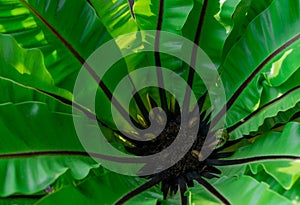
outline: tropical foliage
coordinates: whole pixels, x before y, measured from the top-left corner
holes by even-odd
[[[134,195],[134,189],[138,194],[127,202],[127,204],[220,204],[224,203],[239,204],[299,204],[300,137],[300,69],[299,53],[300,45],[300,0],[162,0],[158,1],[146,0],[127,1],[123,0],[0,0],[0,86],[1,90],[0,107],[0,182],[0,204],[112,204],[128,193]],[[72,108],[89,115],[96,116],[109,139],[119,146],[127,146],[129,142],[123,142],[115,136],[118,131],[112,126],[111,115],[107,110],[111,103],[107,96],[127,73],[144,66],[158,65],[158,63],[185,78],[199,98],[200,114],[208,119],[205,123],[214,122],[226,114],[226,128],[229,138],[223,146],[215,150],[214,157],[210,157],[204,162],[209,166],[213,167],[211,172],[192,178],[193,187],[177,181],[161,192],[161,183],[156,183],[144,192],[143,185],[152,181],[148,178],[125,176],[107,170],[93,160],[83,148],[77,136],[73,122]],[[227,101],[217,114],[210,116],[210,103],[205,100],[206,92],[199,77],[190,78],[191,68],[181,61],[169,55],[152,52],[144,53],[136,53],[123,59],[114,65],[99,87],[96,103],[100,107],[97,113],[91,113],[90,109],[75,103],[72,94],[77,75],[90,55],[99,47],[110,40],[126,33],[146,30],[162,30],[183,36],[201,47],[210,58],[220,74],[225,90]],[[152,103],[171,110],[172,96],[157,89],[146,89],[137,96],[131,108],[132,113],[146,118],[143,108],[148,111]],[[182,45],[177,42],[168,46],[169,52],[180,52]],[[142,39],[142,45],[147,45],[147,39]],[[138,117],[133,117],[133,121],[138,121]]]

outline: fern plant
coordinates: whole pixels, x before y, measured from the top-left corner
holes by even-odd
[[[300,85],[299,80],[300,0],[162,0],[158,1],[146,0],[127,1],[99,0],[0,0],[0,86],[2,90],[0,101],[0,131],[1,135],[0,152],[0,197],[1,204],[150,204],[299,204],[300,133],[299,114]],[[195,128],[195,140],[181,159],[164,170],[141,176],[129,176],[116,173],[106,168],[105,163],[115,163],[114,158],[88,151],[78,136],[75,120],[82,122],[95,122],[84,128],[90,133],[99,128],[114,148],[132,156],[146,156],[160,152],[170,145],[181,130],[186,133]],[[155,71],[158,85],[146,87],[134,93],[127,110],[121,97],[127,98],[129,94],[115,96],[114,91],[123,77],[145,66]],[[200,48],[211,61],[199,68],[216,70],[224,87],[225,102],[214,104],[211,99],[211,94],[202,77],[195,72],[197,58]],[[175,57],[185,51],[186,43],[172,39],[161,39],[163,32],[178,36],[194,45],[189,63]],[[168,82],[175,91],[181,86],[174,76],[163,75],[162,67],[182,78],[191,90],[180,91],[178,96],[158,87]],[[91,58],[98,48],[102,48],[109,42],[114,42],[115,54],[110,51],[107,57],[96,55],[98,66],[90,67]],[[109,55],[114,56],[125,51],[130,53],[114,63],[101,79],[96,72],[101,72]],[[77,100],[77,96],[84,96],[96,83],[95,107],[89,107]],[[133,76],[128,94],[135,90],[137,84],[148,85],[149,75],[142,79]],[[74,93],[81,70],[87,71],[92,80],[83,82],[78,92]],[[155,122],[158,129],[163,125],[160,132],[140,133],[131,128],[146,129]],[[197,100],[182,107],[177,98],[181,96],[184,101],[189,99],[191,93],[195,94]],[[130,118],[122,121],[125,126],[117,127],[114,121],[116,118]],[[168,158],[156,158],[157,165],[166,165]],[[110,41],[128,33],[132,34],[120,41]],[[201,151],[204,147],[211,150],[205,157]],[[186,122],[182,122],[181,114],[187,114]],[[152,30],[151,36],[138,36]],[[116,117],[111,112],[111,104],[116,110]],[[213,139],[213,143],[205,143],[209,136]],[[153,139],[149,141],[140,141],[144,137]],[[156,49],[144,52],[148,46]],[[155,113],[150,110],[155,108],[161,108]],[[223,119],[225,126],[218,127]],[[102,165],[96,158],[104,160]],[[187,138],[190,134],[181,134]],[[140,167],[144,170],[150,167]]]

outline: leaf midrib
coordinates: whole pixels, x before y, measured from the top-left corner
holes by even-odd
[[[121,163],[144,163],[144,159],[135,156],[129,157],[125,157],[111,156],[103,154],[92,152],[65,150],[45,150],[41,151],[36,151],[24,152],[12,153],[0,154],[0,159],[13,158],[25,158],[29,157],[46,156],[74,156],[91,158],[96,159],[100,159],[108,161],[116,162]]]
[[[209,159],[207,160],[208,164],[218,166],[225,166],[236,165],[252,163],[264,161],[268,161],[285,160],[295,160],[300,161],[300,156],[292,155],[267,155],[263,156],[249,157],[237,159],[220,160],[214,159]]]

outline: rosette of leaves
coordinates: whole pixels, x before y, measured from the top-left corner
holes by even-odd
[[[0,0],[0,86],[2,91],[0,101],[0,119],[1,147],[0,152],[1,204],[122,204],[299,204],[299,180],[300,138],[299,110],[300,89],[299,76],[300,0],[223,0],[162,0],[158,1],[144,0],[128,1],[86,0]],[[98,117],[99,124],[110,141],[132,153],[139,154],[149,147],[120,137],[120,132],[112,126],[110,113],[105,112],[110,104],[110,94],[122,78],[129,72],[145,65],[163,66],[181,75],[197,94],[201,118],[200,129],[201,135],[207,135],[206,128],[226,114],[225,130],[228,139],[207,158],[200,162],[195,159],[199,166],[186,166],[184,159],[173,171],[146,177],[133,177],[117,174],[105,169],[95,162],[83,148],[76,134],[73,122],[72,109],[76,109],[88,116]],[[112,72],[99,83],[99,94],[96,100],[100,112],[92,113],[89,108],[74,102],[72,92],[78,73],[93,52],[107,41],[126,33],[144,30],[158,30],[170,32],[187,38],[203,49],[217,68],[224,86],[227,101],[216,115],[210,115],[211,109],[200,79],[195,75],[191,68],[179,60],[167,55],[155,53],[137,53],[115,64]],[[135,96],[131,110],[132,120],[138,126],[146,126],[150,107],[162,107],[174,123],[178,110],[171,95],[160,89],[147,89]],[[175,44],[168,45],[171,52],[179,52],[183,45]],[[141,43],[148,44],[145,38]],[[195,156],[188,157],[184,158],[190,160]],[[163,148],[166,141],[162,140]]]

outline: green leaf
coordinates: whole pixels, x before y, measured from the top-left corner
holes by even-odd
[[[239,178],[237,177],[222,177],[211,184],[232,204],[283,204],[281,205],[293,204],[289,200],[275,192],[270,189],[268,185],[264,183],[260,183],[251,177],[247,176],[243,176]],[[195,188],[191,188],[192,195],[201,195],[203,196],[205,192],[198,184]],[[192,196],[193,201],[191,202],[197,204],[202,203],[202,199],[198,201],[198,197],[193,198]],[[214,204],[219,204],[217,203],[211,203]],[[238,189],[238,194],[236,193]]]
[[[291,188],[287,190],[281,186],[278,182],[274,180],[275,179],[263,171],[260,171],[260,172],[254,175],[255,179],[261,182],[262,181],[268,184],[269,184],[270,188],[276,192],[289,199],[295,204],[299,204],[299,188],[300,182],[298,179],[297,181]]]
[[[176,0],[164,0],[160,1],[146,0],[137,0],[134,4],[134,8],[133,10],[136,18],[136,22],[140,30],[159,30],[176,34],[182,35],[182,30],[188,18],[188,16],[192,9],[193,5],[193,1],[191,0],[184,1]],[[182,72],[182,62],[174,57],[162,53],[159,54],[162,67],[168,68],[178,73]],[[164,39],[160,39],[158,32],[155,37],[154,37],[160,47],[162,46],[168,49],[171,53],[180,52],[184,42],[174,41],[171,43],[164,43]],[[151,66],[158,66],[158,63],[154,53],[151,53],[151,55],[147,55],[146,59],[148,60]],[[147,45],[148,41],[146,38],[144,44]]]
[[[298,86],[294,88],[290,89],[286,89],[282,86],[277,88],[268,87],[263,92],[262,97],[267,92],[270,98],[272,92],[277,95],[275,99],[270,100],[267,104],[261,106],[239,122],[232,126],[228,128],[229,132],[230,132],[231,136],[240,136],[243,134],[250,134],[251,131],[257,131],[260,126],[265,122],[266,118],[272,118],[273,121],[271,126],[268,128],[272,128],[275,124],[287,122],[296,112],[299,112],[299,106],[295,106],[299,103],[300,91],[300,87]],[[291,82],[297,82],[292,80],[291,80]]]
[[[1,105],[12,104],[18,104],[26,102],[35,102],[40,103],[45,105],[45,107],[53,112],[68,113],[70,114],[72,110],[70,105],[65,105],[67,104],[62,103],[56,99],[51,97],[46,94],[40,92],[35,89],[19,84],[6,78],[4,78],[0,77],[0,88],[7,91],[2,94],[0,101],[0,107]]]
[[[235,152],[233,156],[226,159],[219,163],[225,165],[230,165],[249,164],[251,170],[254,174],[260,171],[260,166],[270,175],[276,179],[285,189],[290,189],[293,185],[298,179],[300,175],[299,168],[300,170],[300,124],[296,122],[289,122],[285,127],[282,133],[278,132],[269,132],[267,135],[259,137],[253,144],[250,144],[239,149]],[[231,163],[230,160],[234,160]]]
[[[278,124],[276,128],[275,126],[275,130],[283,128],[281,127],[289,121],[296,121],[297,117],[299,114],[300,104],[298,103],[295,107],[285,112],[279,112],[277,116],[271,118],[267,118],[262,126],[260,126],[258,131],[261,133],[265,133],[269,132],[270,129],[274,127],[274,125]]]
[[[222,203],[217,199],[207,190],[202,187],[198,183],[195,185],[196,186],[189,189],[189,190],[191,193],[191,200],[192,204],[199,204],[201,203],[209,205],[221,205]]]
[[[97,177],[88,177],[85,181],[81,183],[76,186],[67,186],[43,198],[35,204],[39,205],[58,204],[64,205],[71,204],[103,204],[112,204],[125,193],[133,189],[139,185],[145,182],[145,180],[138,177],[134,177],[126,176],[121,175],[109,172]],[[158,198],[162,198],[162,196],[156,192],[158,192],[158,188],[153,188],[146,193],[142,193],[125,204],[131,205],[136,204],[155,205]],[[67,196],[68,200],[65,200]]]
[[[102,22],[113,37],[117,37],[120,35],[139,30],[138,29],[138,27],[133,16],[132,15],[130,8],[129,1],[127,0],[114,1],[112,0],[91,0],[90,2],[95,9]]]
[[[21,205],[31,205],[35,204],[36,200],[37,202],[39,198],[40,197],[34,198],[34,196],[30,197],[22,196],[18,196],[15,198],[0,198],[0,204],[3,205],[12,205],[16,204]]]
[[[100,166],[89,157],[84,151],[76,135],[71,115],[50,112],[45,104],[38,102],[25,102],[17,104],[6,103],[0,106],[0,125],[1,135],[6,137],[1,138],[1,144],[0,165],[1,163],[0,175],[1,181],[5,182],[0,187],[0,196],[7,196],[15,193],[28,194],[32,194],[42,190],[54,182],[57,178],[69,169],[75,179],[81,179],[87,176],[91,168]]]
[[[300,9],[294,9],[299,7],[299,1],[295,0],[289,1],[284,1],[276,0],[250,23],[241,39],[234,45],[228,54],[221,68],[222,70],[221,77],[223,81],[228,101],[227,104],[227,126],[230,127],[242,120],[278,96],[274,96],[270,90],[269,92],[269,87],[276,88],[285,83],[290,83],[289,88],[291,89],[299,85],[294,81],[289,79],[297,71],[300,66],[296,56],[299,48],[299,39],[300,35],[298,30],[299,24],[298,18]],[[246,132],[231,135],[232,139],[242,138],[242,134],[248,133]],[[291,109],[290,104],[288,106],[280,109],[281,111]],[[273,115],[264,117],[272,117],[278,113],[273,113]],[[279,70],[289,70],[288,73]],[[282,7],[287,9],[281,12]],[[289,63],[288,67],[284,68],[287,63]],[[277,92],[281,91],[279,87]],[[285,33],[285,35],[280,34]]]
[[[57,95],[69,100],[72,100],[72,94],[66,90],[60,89],[54,85],[54,81],[52,77],[46,68],[44,64],[44,58],[42,52],[38,49],[24,49],[19,46],[15,40],[15,39],[10,36],[6,35],[0,35],[0,47],[2,48],[0,51],[0,63],[1,69],[0,76],[1,76],[14,81],[20,84],[27,86]]]
[[[228,1],[223,1],[219,2],[220,4],[220,9],[218,13],[214,16],[217,21],[225,28],[226,32],[227,33],[228,33],[232,30],[233,24],[233,15],[237,7],[241,1],[242,0],[226,0]]]
[[[261,0],[241,0],[237,6],[232,16],[233,22],[233,28],[228,37],[224,46],[223,55],[224,58],[227,55],[229,51],[235,44],[244,34],[249,23],[254,19],[262,12],[271,4],[273,0],[259,1]]]
[[[78,0],[75,4],[71,1],[48,0],[44,1],[38,1],[0,0],[1,9],[0,20],[1,24],[0,28],[0,32],[13,36],[23,48],[37,48],[41,49],[44,55],[46,67],[53,78],[55,83],[58,87],[65,88],[71,91],[75,82],[77,73],[81,67],[84,60],[97,48],[110,38],[104,27],[98,18],[95,12],[85,0]]]
[[[208,1],[206,0],[202,1],[194,0],[194,6],[184,27],[183,31],[183,35],[201,47],[204,51],[211,59],[215,65],[219,65],[221,60],[223,46],[226,38],[229,34],[226,34],[226,30],[223,25],[219,22],[218,15],[221,11],[221,6],[219,1]],[[224,15],[223,18],[227,18]]]
[[[147,1],[136,0],[134,6],[134,15],[135,13],[137,23],[140,29],[145,30],[157,30],[160,26],[160,30],[178,33],[182,30],[183,26],[187,19],[188,15],[192,8],[193,4],[192,0],[184,1],[177,1],[179,0],[173,1],[167,0],[159,1],[145,0]],[[159,17],[161,14],[161,18]]]

